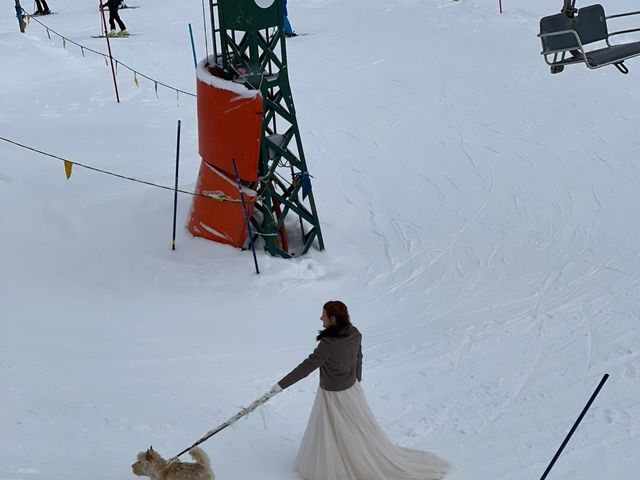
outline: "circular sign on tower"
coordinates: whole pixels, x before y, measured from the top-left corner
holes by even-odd
[[[265,9],[269,7],[273,4],[275,0],[254,0],[257,6],[258,6],[261,8]]]

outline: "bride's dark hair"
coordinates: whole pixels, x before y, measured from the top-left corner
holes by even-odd
[[[335,317],[336,323],[320,331],[317,340],[319,340],[325,337],[343,337],[348,335],[348,331],[351,326],[350,318],[347,307],[343,302],[335,300],[326,302],[323,306],[323,309],[329,317]]]

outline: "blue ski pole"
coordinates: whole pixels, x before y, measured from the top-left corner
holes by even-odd
[[[243,208],[246,222],[248,229],[250,244],[253,253],[253,257],[256,270],[256,273],[259,274],[259,271],[253,238],[252,230],[249,216],[243,193],[242,186],[237,167],[235,159],[232,159],[234,170]]]

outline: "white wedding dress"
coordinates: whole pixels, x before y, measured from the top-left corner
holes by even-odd
[[[445,461],[430,453],[396,446],[391,442],[378,424],[367,402],[359,382],[345,391],[329,391],[319,388],[305,433],[297,457],[297,467],[304,480],[441,480],[452,467]]]

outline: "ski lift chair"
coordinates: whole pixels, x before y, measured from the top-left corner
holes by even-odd
[[[540,22],[540,37],[543,49],[541,53],[550,67],[552,74],[563,72],[565,65],[583,63],[590,69],[595,69],[608,65],[613,65],[625,75],[630,71],[624,64],[625,60],[640,55],[640,41],[620,44],[611,44],[609,40],[611,36],[640,31],[640,28],[625,30],[609,33],[606,20],[640,14],[640,11],[613,15],[606,18],[603,5],[597,4],[575,9],[575,0],[565,0],[565,6],[561,13],[542,18]],[[605,46],[587,51],[584,46],[603,41]]]

